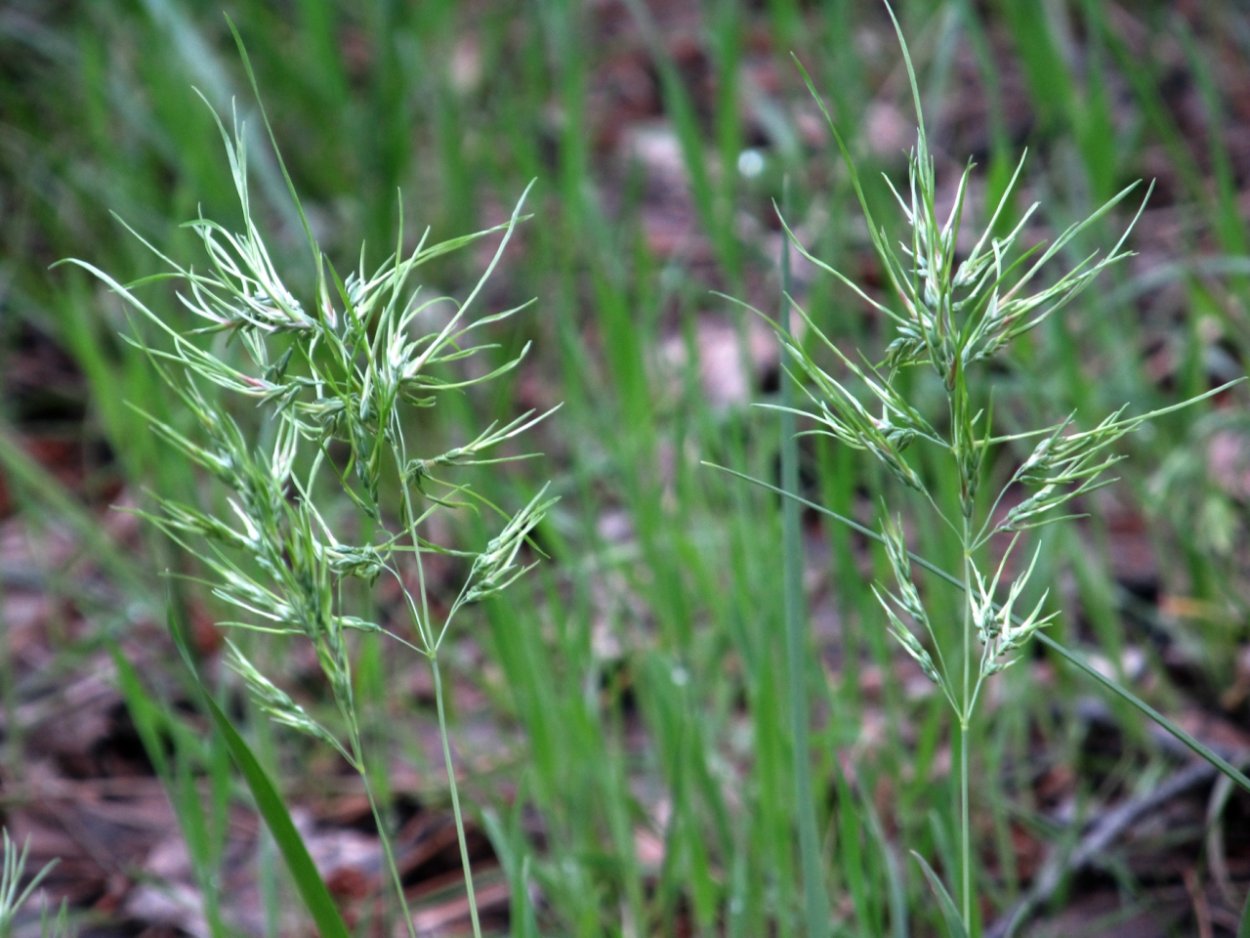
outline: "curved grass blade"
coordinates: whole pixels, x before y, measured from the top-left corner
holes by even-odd
[[[350,933],[314,863],[278,792],[259,761],[208,691],[197,670],[187,642],[185,626],[172,600],[168,605],[169,625],[175,644],[217,729],[221,733],[233,760],[241,772],[256,803],[257,807],[284,859],[306,908],[316,924],[318,934],[326,938],[349,938]]]
[[[915,851],[910,851],[918,863],[938,900],[938,904],[943,916],[948,935],[952,938],[968,938],[968,931],[952,898],[935,872],[921,854]]]

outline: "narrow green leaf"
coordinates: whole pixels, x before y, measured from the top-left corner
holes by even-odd
[[[968,931],[966,925],[962,920],[953,900],[938,876],[925,859],[915,851],[910,851],[920,866],[936,897],[946,925],[948,934],[953,938],[968,938]]]
[[[783,503],[783,579],[786,677],[789,684],[789,713],[793,747],[794,821],[797,828],[803,881],[806,931],[810,938],[829,936],[830,911],[819,844],[820,835],[811,782],[809,725],[810,717],[807,662],[810,658],[803,581],[803,553],[798,504],[787,498]],[[794,413],[790,410],[794,395],[792,380],[781,381],[780,449],[783,487],[792,495],[799,491],[799,462]],[[782,241],[780,262],[782,279],[779,319],[779,357],[785,358],[785,336],[789,333],[791,270],[789,241]],[[783,210],[788,192],[788,181],[783,193]]]
[[[253,752],[212,697],[199,675],[186,639],[185,626],[172,600],[168,605],[170,630],[180,655],[193,678],[204,705],[249,787],[258,809],[286,862],[298,891],[322,938],[348,938],[350,933],[319,873],[279,793]]]

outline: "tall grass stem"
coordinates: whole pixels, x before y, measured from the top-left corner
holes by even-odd
[[[808,644],[803,586],[804,556],[798,504],[793,498],[782,498],[782,515],[784,566],[784,604],[786,664],[792,743],[794,817],[799,843],[808,938],[825,938],[830,932],[830,919],[823,864],[820,859],[817,816],[811,785],[810,715],[806,648]],[[793,378],[783,373],[780,390],[782,409],[780,424],[781,481],[784,492],[797,495],[799,491],[798,448],[793,411]],[[782,292],[779,313],[783,331],[788,333],[791,283],[790,243],[783,238],[780,253]],[[788,192],[788,179],[783,186],[783,213]]]

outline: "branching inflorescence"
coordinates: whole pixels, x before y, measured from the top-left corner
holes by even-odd
[[[926,136],[916,78],[904,41],[903,50],[919,123],[905,193],[886,180],[909,233],[898,244],[873,216],[851,153],[808,78],[808,84],[841,150],[893,299],[877,299],[846,275],[810,253],[783,220],[789,238],[803,256],[844,285],[894,328],[880,362],[843,351],[823,333],[817,321],[790,296],[787,301],[807,326],[807,340],[779,329],[788,371],[807,396],[808,407],[781,408],[815,425],[807,431],[872,455],[898,484],[917,493],[958,537],[961,547],[963,618],[957,643],[935,625],[914,579],[902,519],[884,509],[879,524],[895,585],[873,587],[892,634],[946,698],[959,725],[961,817],[960,883],[962,903],[958,912],[931,868],[920,858],[927,875],[959,929],[972,929],[974,871],[970,838],[968,732],[985,681],[1011,664],[1037,631],[1055,619],[1044,589],[1026,614],[1019,607],[1037,568],[1038,552],[1017,572],[1009,573],[1022,533],[1072,516],[1064,507],[1112,481],[1106,472],[1121,459],[1113,445],[1145,422],[1202,397],[1150,413],[1129,416],[1123,407],[1088,430],[1077,429],[1076,414],[1039,430],[994,436],[990,411],[974,404],[978,368],[1071,302],[1097,275],[1130,255],[1124,245],[1145,203],[1109,252],[1090,254],[1057,275],[1050,270],[1079,237],[1135,190],[1131,185],[1048,243],[1024,246],[1026,225],[1038,207],[1035,202],[1012,224],[1005,218],[1025,162],[1022,157],[981,234],[961,257],[961,232],[973,166],[965,167],[946,218],[938,217],[935,163]],[[904,392],[899,373],[908,368],[930,368],[945,391],[947,415],[941,431]],[[917,443],[936,447],[954,462],[957,492],[936,491],[906,452]],[[1030,450],[992,499],[980,492],[994,450],[1034,442]],[[837,377],[817,362],[812,346],[831,354],[845,377]],[[984,567],[986,548],[1000,536],[1004,541],[996,566]]]
[[[252,215],[243,128],[236,115],[231,133],[219,122],[244,219],[241,233],[202,217],[189,223],[205,250],[206,268],[184,266],[144,240],[168,270],[126,285],[85,261],[73,261],[105,282],[140,320],[166,336],[163,348],[126,336],[147,356],[197,427],[187,432],[149,414],[151,427],[180,457],[222,486],[230,512],[225,516],[157,494],[156,509],[143,514],[175,541],[200,556],[212,574],[212,592],[238,616],[221,624],[310,641],[335,701],[340,726],[329,726],[298,703],[231,641],[226,659],[263,710],[279,723],[312,735],[335,748],[369,784],[353,682],[351,633],[381,633],[428,657],[434,670],[447,767],[470,891],[471,883],[443,713],[437,654],[456,614],[467,605],[501,592],[527,570],[521,548],[554,502],[544,486],[523,508],[500,523],[497,534],[479,551],[435,543],[426,535],[433,514],[467,507],[495,514],[494,502],[445,475],[458,467],[488,465],[518,458],[500,451],[548,415],[530,411],[501,424],[492,422],[470,440],[445,451],[419,455],[410,447],[411,411],[434,406],[440,396],[493,380],[515,369],[528,349],[466,376],[465,361],[495,348],[482,337],[487,326],[516,314],[522,307],[483,315],[476,313],[484,287],[521,218],[521,203],[505,225],[431,245],[427,234],[405,252],[402,222],[393,254],[372,272],[366,271],[363,248],[358,268],[341,279],[319,248],[292,186],[290,190],[306,233],[316,280],[305,303],[283,278]],[[427,295],[410,283],[416,270],[433,259],[491,236],[499,241],[486,270],[462,299]],[[381,575],[397,579],[412,619],[409,634],[349,610],[352,581],[372,585]],[[426,588],[423,558],[433,553],[455,555],[468,572],[456,597],[436,619]],[[156,281],[174,281],[179,302],[198,324],[186,330],[142,301],[135,290]],[[222,392],[252,401],[260,417],[258,431],[242,426],[222,401]],[[396,887],[400,888],[378,804],[374,804]],[[358,513],[355,521],[342,522],[343,494]],[[344,530],[371,532],[367,540],[344,541]]]

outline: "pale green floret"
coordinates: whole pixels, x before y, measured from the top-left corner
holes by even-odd
[[[929,654],[914,635],[900,619],[891,607],[890,601],[898,602],[898,597],[888,593],[884,595],[874,583],[871,587],[878,601],[888,617],[890,624],[890,632],[899,642],[904,649],[917,663],[927,677],[939,686],[943,686],[943,679]]]
[[[355,760],[336,737],[288,695],[260,672],[235,644],[227,640],[226,664],[241,678],[251,694],[263,711],[280,724],[324,741],[334,748],[351,764],[355,765]]]
[[[1055,619],[1059,613],[1041,615],[1049,590],[1044,591],[1032,611],[1021,620],[1012,612],[1032,575],[1040,554],[1040,548],[1036,549],[1029,567],[1011,582],[1006,600],[1000,604],[995,600],[1005,567],[1017,541],[1014,537],[1002,558],[991,582],[987,585],[984,576],[974,567],[975,590],[969,594],[973,622],[983,649],[981,664],[981,676],[986,677],[1009,666],[1015,660],[1009,655],[1024,645],[1035,632]]]

